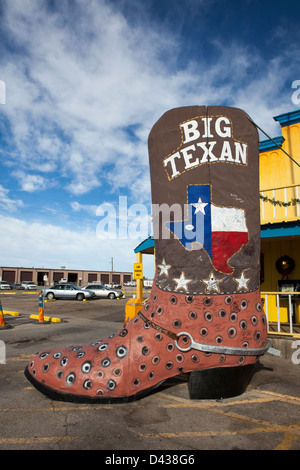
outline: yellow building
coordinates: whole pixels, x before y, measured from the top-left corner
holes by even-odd
[[[292,333],[292,323],[300,323],[300,296],[288,295],[287,292],[296,291],[298,282],[300,287],[300,198],[299,190],[300,182],[300,141],[300,110],[274,116],[274,120],[280,124],[282,135],[260,142],[259,152],[260,166],[261,227],[261,289],[269,324],[275,322],[278,326],[278,332],[284,322],[290,323],[288,328]],[[135,249],[138,263],[142,263],[143,254],[154,254],[154,240],[150,237]],[[138,299],[142,297],[142,285],[140,284],[136,294]],[[135,313],[141,308],[141,304],[136,303]],[[283,290],[286,294],[280,294]],[[286,153],[277,146],[279,145]]]
[[[300,203],[299,199],[300,173],[300,126],[300,110],[275,116],[274,120],[280,124],[282,135],[273,139],[260,142],[260,180],[261,202],[261,246],[262,258],[261,262],[262,274],[262,281],[261,288],[262,292],[279,292],[283,290],[290,292],[295,290],[300,279],[300,252],[299,248],[300,236]],[[280,322],[287,322],[291,319],[295,322],[300,323],[300,314],[299,307],[300,301],[296,300],[296,296],[287,296],[267,294],[265,307],[268,311],[269,322],[277,322],[279,317]],[[291,158],[275,145],[273,141],[282,146],[283,150],[289,154]]]

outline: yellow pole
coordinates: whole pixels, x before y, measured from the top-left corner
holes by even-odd
[[[14,328],[10,325],[5,323],[4,316],[4,314],[2,306],[1,295],[3,294],[0,294],[0,329],[7,329]]]
[[[1,297],[0,299],[0,327],[4,327],[5,326],[5,322],[4,317],[2,306]]]
[[[136,285],[137,299],[143,300],[143,275],[141,279],[136,279]],[[136,254],[136,262],[142,264],[143,260],[141,251]]]
[[[125,314],[124,325],[128,323],[143,307],[143,283],[142,260],[142,253],[136,253],[136,260],[134,272],[134,277],[136,280],[136,298],[132,298],[127,301],[125,308]],[[136,266],[138,263],[140,266]]]
[[[42,292],[40,292],[39,295],[39,322],[44,322],[44,312],[43,305]]]

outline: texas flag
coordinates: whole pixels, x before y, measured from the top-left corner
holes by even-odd
[[[228,260],[239,251],[242,246],[248,243],[248,231],[245,218],[245,210],[238,208],[217,206],[211,203],[211,185],[188,185],[188,199],[186,220],[174,221],[166,223],[167,228],[173,233],[187,250],[196,250],[204,248],[210,257],[215,268],[219,271],[230,275],[234,271],[228,264]]]

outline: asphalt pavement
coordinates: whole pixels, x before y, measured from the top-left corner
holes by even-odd
[[[42,349],[91,342],[105,337],[115,332],[123,326],[125,304],[131,294],[125,299],[117,300],[100,299],[82,302],[74,301],[54,301],[45,303],[44,315],[59,318],[61,322],[40,323],[29,316],[33,314],[38,315],[38,294],[19,292],[1,296],[6,328],[0,330],[0,450],[102,450],[101,457],[105,464],[125,464],[136,469],[142,464],[197,464],[200,450],[300,450],[300,336],[271,336],[272,346],[281,350],[281,358],[267,354],[260,359],[255,373],[245,393],[237,397],[220,400],[189,400],[186,378],[175,379],[151,395],[131,404],[96,405],[56,402],[49,399],[34,389],[24,376],[24,370],[33,354]]]

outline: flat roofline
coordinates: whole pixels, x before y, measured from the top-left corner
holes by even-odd
[[[108,274],[112,273],[112,271],[110,270],[98,270],[78,269],[57,268],[50,268],[46,267],[40,268],[33,267],[15,266],[7,266],[1,265],[0,269],[19,269],[39,271],[55,271],[59,272],[63,271],[68,272],[78,272],[97,273],[101,273],[105,274],[108,273]],[[114,271],[113,270],[113,274],[132,274],[132,272],[130,271]]]
[[[276,149],[278,149],[278,145],[280,148],[285,139],[281,136],[278,137],[275,137],[275,138],[271,140],[269,139],[261,141],[260,140],[259,147],[259,152],[268,151]],[[273,142],[274,140],[276,143],[276,144]]]
[[[295,111],[281,114],[272,118],[279,123],[283,127],[300,122],[300,110],[297,110]]]

